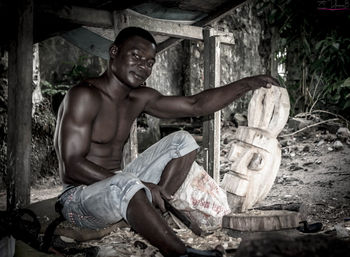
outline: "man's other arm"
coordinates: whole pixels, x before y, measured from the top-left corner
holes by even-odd
[[[78,85],[74,87],[68,92],[63,104],[64,109],[62,114],[59,132],[59,151],[64,163],[64,171],[63,182],[76,185],[83,184],[88,185],[114,175],[113,173],[91,162],[86,159],[90,146],[93,121],[98,113],[100,101],[99,96],[95,91],[96,89],[91,87]]]

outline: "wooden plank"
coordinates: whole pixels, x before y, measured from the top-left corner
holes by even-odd
[[[224,44],[234,45],[234,40],[233,33],[226,32],[222,32],[212,29],[210,29],[210,36],[217,36],[220,42]],[[181,42],[183,40],[171,37],[158,45],[157,48],[157,53],[161,53],[168,49],[168,48],[177,44]],[[203,37],[199,38],[197,39],[199,40],[203,40]]]
[[[30,178],[31,132],[32,91],[33,53],[33,0],[17,0],[17,9],[13,11],[13,27],[9,52],[8,85],[8,131],[7,154],[8,162],[7,166],[8,180],[9,182],[7,190],[7,207],[9,210],[17,207],[23,207],[29,204],[30,200]]]
[[[180,43],[182,39],[190,39],[203,40],[201,24],[207,25],[211,19],[206,18],[204,22],[197,22],[194,26],[173,21],[167,21],[165,20],[152,18],[138,13],[129,9],[112,13],[108,11],[90,8],[74,6],[70,6],[54,11],[50,8],[46,9],[41,7],[44,13],[52,15],[56,17],[70,22],[75,24],[93,27],[108,28],[114,28],[114,24],[117,24],[119,30],[129,26],[134,26],[143,28],[153,33],[177,38],[178,39],[171,38],[160,44],[157,51],[161,52],[176,43]],[[229,44],[233,43],[232,35],[221,32],[222,35],[221,39],[222,43]],[[219,11],[212,18],[214,21],[228,12]],[[100,45],[94,44],[95,47],[100,48],[105,44]]]
[[[213,177],[216,182],[219,182],[220,178],[220,147],[221,115],[221,111],[218,111],[213,114],[208,116],[207,120],[203,124],[203,140],[204,148],[208,148],[208,173]],[[211,36],[211,29],[207,28],[204,31],[204,76],[204,88],[207,89],[218,87],[220,86],[220,43],[219,38],[215,36]]]
[[[217,8],[217,11],[216,11],[204,18],[192,24],[194,26],[203,27],[209,25],[214,22],[217,21],[227,15],[232,11],[237,8],[243,5],[246,1],[247,0],[233,0],[231,1],[230,1],[226,4]],[[157,48],[158,53],[165,51],[172,46],[181,42],[183,39],[170,38],[165,41],[159,44]]]
[[[140,27],[150,32],[162,35],[180,38],[188,39],[192,39],[203,40],[202,27],[193,26],[176,22],[152,18],[148,16],[143,15],[128,9],[120,12],[116,12],[114,17],[115,21],[122,29],[129,26]]]

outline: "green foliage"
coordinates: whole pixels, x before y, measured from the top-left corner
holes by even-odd
[[[322,40],[318,41],[315,45],[315,50],[316,56],[315,61],[311,65],[312,70],[319,73],[323,73],[330,83],[337,82],[339,78],[345,78],[350,76],[349,66],[350,64],[350,38],[344,38],[340,36],[335,35],[333,36],[329,36]]]
[[[350,109],[350,77],[345,80],[337,83],[335,83],[326,88],[325,93],[328,97],[327,98],[330,103],[338,105],[342,110],[345,110]]]
[[[86,62],[87,58],[86,56],[80,56],[77,62],[75,63],[73,63],[73,65],[71,69],[68,73],[64,74],[63,78],[63,82],[71,84],[75,84],[79,82],[85,78],[89,77],[89,71],[87,67],[83,64]]]
[[[50,97],[57,94],[63,95],[67,92],[70,87],[69,85],[54,85],[47,81],[43,80],[42,82],[41,80],[41,88],[42,92],[46,97]]]
[[[87,67],[83,64],[86,62],[87,57],[85,56],[81,56],[76,63],[70,63],[72,64],[72,68],[67,73],[63,74],[63,76],[57,84],[51,84],[50,82],[46,81],[41,81],[42,92],[45,96],[50,97],[51,97],[58,94],[62,96],[65,95],[68,90],[71,86],[76,84],[83,80],[85,78],[89,77],[89,71]]]
[[[300,76],[297,81],[291,80],[287,81],[287,85],[291,95],[291,100],[296,110],[305,112],[310,111],[317,105],[336,106],[338,110],[346,112],[350,108],[349,97],[350,55],[350,33],[347,25],[350,21],[350,16],[335,14],[331,12],[321,14],[317,9],[317,1],[293,0],[265,0],[263,6],[264,12],[267,16],[269,25],[277,29],[281,38],[276,54],[287,50],[287,55],[282,57],[276,58],[280,63],[286,63],[288,68],[293,70],[287,70],[290,77],[293,71]]]

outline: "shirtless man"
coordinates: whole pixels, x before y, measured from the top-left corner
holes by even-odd
[[[69,90],[59,109],[55,135],[55,147],[59,162],[59,170],[65,189],[59,199],[63,206],[62,212],[67,220],[79,226],[95,229],[103,228],[124,218],[133,229],[158,248],[164,256],[186,256],[188,249],[167,224],[154,207],[164,210],[164,203],[162,197],[170,198],[183,183],[195,158],[198,145],[188,132],[176,132],[164,138],[141,154],[138,158],[121,170],[122,149],[128,138],[132,122],[143,112],[161,118],[174,118],[206,115],[221,109],[248,91],[278,83],[275,79],[263,75],[245,78],[219,88],[207,90],[192,96],[164,96],[154,89],[142,86],[151,73],[156,54],[156,43],[149,32],[139,28],[127,28],[120,32],[109,50],[110,60],[106,72],[99,77],[84,81]]]

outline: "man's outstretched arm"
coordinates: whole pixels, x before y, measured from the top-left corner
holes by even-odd
[[[277,80],[269,76],[260,75],[258,76],[248,77],[226,85],[221,87],[205,90],[198,94],[191,96],[166,96],[162,95],[156,91],[154,91],[152,96],[145,106],[145,112],[154,116],[161,118],[172,118],[187,117],[200,116],[210,114],[223,108],[249,91],[263,87],[269,87],[269,84],[280,86]]]

